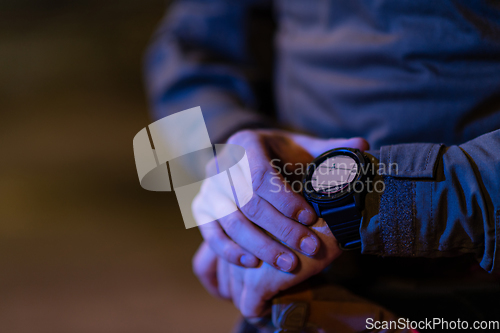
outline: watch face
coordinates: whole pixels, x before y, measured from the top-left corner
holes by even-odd
[[[344,155],[338,155],[327,158],[318,165],[312,175],[311,180],[312,187],[317,193],[329,195],[335,194],[345,189],[356,177],[358,173],[358,164],[354,158]]]

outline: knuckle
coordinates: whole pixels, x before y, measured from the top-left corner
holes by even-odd
[[[230,245],[231,244],[228,244],[224,246],[222,253],[223,258],[227,260],[226,261],[233,263],[237,263],[238,262],[237,257],[237,251],[235,247]]]
[[[238,308],[240,310],[241,314],[244,318],[251,318],[256,316],[256,312],[254,308],[253,307],[245,306],[247,305],[243,305]]]
[[[279,237],[282,241],[290,245],[295,245],[293,244],[289,244],[289,243],[293,241],[294,242],[296,241],[297,235],[296,228],[293,226],[287,223],[282,223],[279,228],[278,231],[278,235],[275,236]]]
[[[259,135],[255,132],[257,131],[245,129],[237,132],[230,136],[228,140],[227,139],[227,143],[234,144],[238,144],[246,141],[247,140],[256,138]]]
[[[222,219],[221,220],[221,224],[223,228],[227,235],[236,235],[241,227],[241,222],[239,218],[234,215],[236,214],[230,214],[230,215]]]
[[[272,172],[270,169],[266,168],[258,167],[260,168],[254,168],[251,173],[252,183],[252,187],[254,191],[258,193],[258,192],[262,191],[263,186],[268,182]]]
[[[199,265],[195,264],[193,267],[193,271],[196,276],[200,279],[200,278],[204,277],[206,272],[201,268],[200,269]]]
[[[206,272],[205,271],[203,268],[203,265],[201,265],[197,256],[194,256],[192,262],[192,269],[194,274],[199,278],[204,276]]]
[[[257,220],[261,217],[263,209],[262,208],[262,200],[259,196],[255,195],[254,195],[246,205],[242,207],[242,209],[246,216],[252,221]]]
[[[199,192],[198,192],[193,200],[191,205],[191,209],[195,217],[200,214],[205,213],[206,213],[206,204],[205,206],[206,199],[205,194],[201,191]]]
[[[217,232],[209,232],[203,235],[205,241],[207,241],[211,249],[215,250],[217,249],[219,244],[225,240],[220,236],[221,235]]]
[[[279,255],[284,252],[281,249],[277,243],[273,241],[273,243],[270,243],[266,244],[257,250],[257,252],[255,253],[257,257],[272,266],[275,266],[275,262]]]
[[[297,215],[297,214],[300,209],[300,207],[295,207],[297,206],[292,203],[290,203],[290,200],[282,200],[278,203],[278,207],[276,207],[281,213],[287,217],[292,218]]]

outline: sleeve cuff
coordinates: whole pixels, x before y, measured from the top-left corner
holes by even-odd
[[[382,147],[379,155],[378,174],[374,182],[383,181],[383,190],[376,190],[366,195],[362,224],[360,230],[362,241],[362,252],[366,254],[374,254],[386,256],[398,256],[403,257],[414,256],[417,249],[416,245],[417,229],[416,202],[417,185],[415,180],[425,178],[431,178],[435,176],[437,162],[442,145],[436,144],[400,144],[402,145],[386,146]],[[368,152],[375,156],[376,152]]]

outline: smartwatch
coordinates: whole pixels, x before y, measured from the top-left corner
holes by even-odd
[[[357,149],[345,148],[337,148],[323,153],[308,165],[303,180],[303,193],[305,198],[314,208],[318,216],[324,219],[343,250],[353,250],[361,247],[360,227],[364,202],[364,197],[368,189],[368,182],[374,177],[374,165],[372,156]]]

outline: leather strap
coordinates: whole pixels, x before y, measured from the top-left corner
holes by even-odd
[[[349,250],[356,249],[361,247],[361,241],[359,229],[362,217],[361,213],[356,206],[353,197],[352,203],[339,207],[326,208],[320,211],[322,218],[324,219],[343,250]]]

